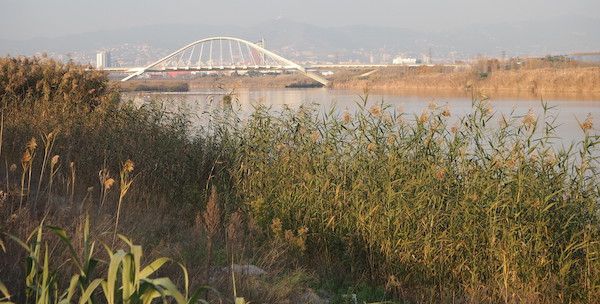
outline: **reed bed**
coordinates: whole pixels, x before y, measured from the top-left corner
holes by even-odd
[[[600,92],[600,67],[578,67],[556,68],[552,67],[531,69],[506,70],[496,70],[492,72],[486,73],[477,70],[448,72],[449,71],[423,70],[406,71],[402,69],[391,67],[377,72],[364,79],[357,79],[357,76],[337,79],[333,79],[333,88],[360,89],[368,84],[374,89],[450,89],[459,90],[470,89],[492,91],[505,91],[539,93],[591,93],[596,94]]]
[[[236,164],[237,189],[257,223],[277,236],[280,230],[292,242],[302,236],[303,244],[296,249],[312,261],[328,262],[322,265],[312,264],[322,275],[385,286],[403,302],[495,302],[518,303],[593,302],[599,299],[600,270],[598,233],[599,197],[597,146],[599,139],[592,130],[591,116],[582,125],[582,141],[568,150],[558,150],[551,144],[553,125],[540,123],[540,116],[551,122],[552,108],[537,115],[531,111],[525,116],[498,117],[486,100],[474,101],[472,113],[460,119],[459,123],[450,125],[451,108],[432,104],[416,117],[382,103],[369,104],[365,96],[357,113],[331,111],[322,115],[310,108],[287,109],[277,114],[259,107],[246,124],[232,129],[240,148]]]
[[[140,262],[141,247],[118,235],[126,234],[142,244],[151,260],[166,261],[162,256],[181,257],[182,246],[166,240],[177,239],[190,232],[194,211],[204,209],[208,176],[218,178],[223,170],[217,160],[226,150],[216,149],[218,140],[190,132],[187,117],[168,111],[161,101],[139,106],[120,100],[118,92],[108,86],[106,75],[97,71],[87,72],[84,67],[36,58],[0,58],[0,231],[0,303],[9,300],[18,303],[58,303],[75,299],[82,302],[129,302],[128,297],[141,297],[145,290],[145,301],[181,293],[175,301],[198,299],[196,295],[184,293],[188,286],[186,269],[177,271],[178,266],[161,267],[160,273],[170,275],[174,283],[162,278],[153,287],[142,282],[155,278],[136,276],[128,282],[136,286],[133,293],[121,290],[106,293],[103,301],[100,285],[91,286],[85,284],[124,284],[128,279],[107,276],[110,271],[151,274],[131,262]],[[88,274],[83,274],[77,259],[92,263],[98,268]],[[200,262],[192,261],[190,271],[198,272]],[[86,300],[87,289],[95,295]],[[80,287],[74,286],[71,280],[82,282]],[[199,287],[199,279],[189,284]],[[89,247],[92,241],[98,245]]]
[[[455,119],[449,106],[432,103],[415,115],[363,95],[357,113],[333,108],[321,113],[311,106],[276,111],[259,105],[247,119],[238,118],[231,105],[210,114],[210,123],[194,131],[185,116],[168,112],[160,101],[138,107],[118,100],[118,94],[108,89],[94,99],[82,92],[85,102],[73,104],[72,97],[52,93],[51,79],[36,76],[40,68],[19,69],[33,63],[10,59],[2,62],[32,81],[0,77],[3,81],[17,85],[4,85],[0,134],[0,232],[0,303],[11,292],[11,301],[45,303],[65,301],[126,303],[136,299],[167,298],[180,303],[200,300],[200,294],[187,291],[207,284],[222,292],[201,296],[211,302],[232,302],[244,296],[253,302],[288,302],[303,284],[333,292],[332,303],[345,303],[357,293],[360,301],[428,302],[593,303],[600,299],[600,189],[598,181],[598,132],[592,116],[580,122],[582,140],[565,149],[554,146],[554,109],[518,116],[496,114],[487,99],[474,99],[472,113]],[[89,85],[82,71],[34,60],[33,64],[54,71],[63,87],[77,88]],[[215,268],[239,263],[253,263],[268,271],[269,278],[256,278],[218,273]],[[141,267],[141,247],[119,234],[127,234],[144,247],[156,273]],[[188,267],[163,265],[165,255],[176,259]],[[89,82],[105,84],[105,78],[98,74]],[[90,264],[98,267],[92,275]]]

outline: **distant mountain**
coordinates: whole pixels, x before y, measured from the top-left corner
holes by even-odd
[[[508,57],[521,56],[539,56],[580,52],[600,51],[600,20],[578,16],[570,16],[545,21],[486,25],[474,25],[458,29],[441,32],[421,32],[408,29],[359,25],[325,28],[280,18],[256,24],[248,27],[209,25],[185,25],[175,24],[144,26],[112,31],[100,31],[54,38],[37,38],[26,40],[0,40],[0,55],[30,55],[43,52],[51,54],[70,54],[77,60],[90,62],[97,50],[112,49],[114,53],[131,48],[143,49],[148,60],[157,59],[196,40],[214,36],[233,36],[255,42],[262,38],[266,39],[267,48],[293,60],[357,60],[366,61],[375,56],[377,60],[389,60],[391,56],[401,55],[418,57],[433,52],[433,58],[466,59],[480,54],[499,57],[504,51]]]
[[[95,51],[107,47],[125,44],[138,45],[143,44],[158,48],[169,49],[176,49],[195,40],[206,37],[217,35],[235,34],[239,32],[239,29],[235,27],[204,25],[181,25],[168,24],[164,25],[154,25],[116,30],[91,32],[83,34],[71,35],[55,38],[36,38],[25,40],[0,40],[0,54],[4,54],[8,53],[15,54],[31,55],[37,52],[50,52],[65,53],[79,51]]]
[[[578,16],[571,16],[552,19],[541,22],[508,23],[489,25],[474,25],[447,33],[449,40],[438,39],[438,41],[457,46],[461,45],[476,53],[491,54],[498,56],[499,52],[504,51],[508,54],[539,56],[550,54],[562,54],[574,52],[600,52],[600,19],[594,19]]]

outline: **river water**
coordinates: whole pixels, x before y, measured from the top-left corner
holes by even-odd
[[[275,112],[286,106],[297,108],[302,105],[315,104],[322,111],[329,110],[333,105],[340,113],[347,109],[352,113],[358,110],[358,104],[365,95],[362,90],[346,90],[323,88],[298,89],[294,88],[257,88],[243,89],[229,91],[218,89],[208,89],[182,93],[128,93],[124,97],[141,104],[157,99],[161,99],[170,110],[187,112],[195,124],[203,125],[210,116],[206,113],[224,105],[222,101],[225,94],[232,94],[233,100],[230,106],[237,110],[243,118],[253,112],[255,106],[262,104],[271,107]],[[537,118],[543,113],[543,103],[554,108],[551,113],[556,114],[557,134],[560,143],[567,145],[583,138],[583,133],[578,123],[583,123],[589,114],[593,115],[595,124],[590,134],[600,134],[600,95],[542,95],[499,93],[488,93],[487,95],[499,121],[501,114],[508,115],[512,112],[514,116],[525,115],[532,108]],[[452,113],[452,119],[456,120],[472,111],[472,93],[464,91],[410,91],[372,90],[368,96],[369,106],[383,101],[393,108],[402,108],[405,113],[419,115],[433,99],[438,106],[443,106],[447,103]]]

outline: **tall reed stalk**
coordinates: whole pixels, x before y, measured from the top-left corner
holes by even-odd
[[[206,284],[210,283],[211,274],[213,247],[215,239],[218,233],[222,227],[222,211],[218,201],[217,192],[216,186],[212,186],[210,194],[208,201],[206,205],[206,210],[202,214],[202,218],[204,223],[204,227],[206,232],[207,244],[206,253],[207,251],[206,266],[207,271],[206,274]]]
[[[131,160],[127,160],[123,165],[120,174],[120,191],[117,212],[115,223],[113,238],[113,245],[114,245],[116,238],[117,233],[120,214],[124,196],[125,196],[129,189],[135,178],[129,175],[134,169],[134,165]]]
[[[32,138],[28,144],[24,153],[21,159],[22,170],[21,180],[20,197],[19,208],[22,208],[23,204],[23,200],[26,195],[29,199],[29,193],[31,180],[32,164],[35,157],[35,149],[36,147],[35,138]],[[25,178],[28,176],[30,177],[27,179]],[[27,188],[25,183],[27,181]]]
[[[70,178],[68,183],[66,185],[66,194],[67,192],[69,198],[69,202],[71,206],[73,205],[75,192],[76,172],[75,163],[70,161],[69,166],[70,175],[69,173]]]
[[[48,186],[48,196],[46,208],[48,208],[50,205],[52,194],[52,190],[54,179],[55,176],[59,168],[57,167],[60,156],[59,155],[55,155],[51,158],[50,165],[49,181]]]
[[[108,169],[105,168],[99,172],[99,179],[101,191],[101,197],[100,206],[103,207],[106,200],[106,196],[107,196],[110,189],[114,183],[114,179],[110,177],[110,173],[109,173]]]
[[[27,146],[27,150],[28,150],[31,157],[30,158],[27,165],[28,172],[27,185],[27,202],[29,203],[31,188],[32,175],[33,163],[36,153],[35,153],[37,146],[37,142],[36,140],[33,136],[29,142],[28,142]],[[35,201],[34,203],[34,211],[35,209]]]
[[[50,157],[55,140],[57,133],[58,132],[54,131],[42,136],[42,140],[44,147],[44,152],[42,164],[36,192],[35,202],[38,202],[40,191],[41,191],[44,174],[47,163]],[[35,203],[34,204],[34,210],[35,208]]]

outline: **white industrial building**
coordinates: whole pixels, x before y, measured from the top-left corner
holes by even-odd
[[[96,62],[96,67],[99,68],[107,68],[112,66],[111,63],[111,59],[110,52],[101,51],[97,53]]]
[[[395,64],[415,64],[417,63],[417,59],[415,58],[406,58],[399,56],[397,58],[393,59],[392,63]]]

